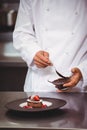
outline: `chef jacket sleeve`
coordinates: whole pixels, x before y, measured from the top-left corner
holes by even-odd
[[[33,27],[34,25],[33,21],[32,12],[31,1],[29,0],[20,0],[20,2],[17,18],[15,28],[13,34],[13,45],[20,53],[22,57],[29,67],[30,67],[33,60],[33,58],[36,53],[37,52],[42,49],[37,45],[37,39],[35,35],[35,32]]]
[[[78,67],[79,68],[82,74],[82,78],[84,90],[85,88],[87,92],[87,34],[86,37],[83,48],[81,52],[82,56],[81,57],[80,63],[75,67]]]

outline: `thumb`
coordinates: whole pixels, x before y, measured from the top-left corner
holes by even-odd
[[[77,68],[72,68],[71,71],[73,73],[78,73],[79,71],[79,69]]]
[[[47,58],[49,59],[49,53],[44,51],[44,54],[43,55]]]
[[[72,73],[76,73],[76,68],[72,68],[71,71]]]

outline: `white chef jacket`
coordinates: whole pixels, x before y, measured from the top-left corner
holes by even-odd
[[[20,0],[20,2],[18,14],[15,29],[13,35],[13,44],[15,48],[19,51],[21,56],[25,61],[27,64],[29,69],[28,70],[26,78],[24,87],[24,91],[28,92],[29,91],[42,91],[42,92],[46,91],[50,92],[51,91],[56,91],[56,89],[54,85],[48,82],[48,80],[54,81],[52,80],[59,78],[55,71],[54,67],[53,66],[44,68],[37,68],[33,63],[33,58],[38,51],[43,50],[49,52],[50,59],[53,64],[59,72],[66,76],[70,76],[71,74],[71,68],[76,67],[77,67],[81,70],[83,78],[71,91],[73,92],[86,91],[87,87],[87,34],[87,0]]]

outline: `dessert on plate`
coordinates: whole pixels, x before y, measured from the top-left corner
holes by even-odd
[[[42,99],[39,99],[41,98],[37,95],[34,95],[30,96],[27,100],[27,105],[32,107],[35,108],[41,108],[43,103],[42,104]]]
[[[48,106],[45,104],[43,104],[43,100],[41,99],[40,98],[38,95],[34,95],[30,96],[27,100],[27,105],[23,107],[26,108],[46,108]]]

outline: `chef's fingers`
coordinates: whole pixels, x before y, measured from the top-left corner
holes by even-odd
[[[34,61],[35,65],[36,63],[41,64],[47,66],[51,65],[49,64],[51,63],[46,62],[41,59],[37,57],[35,57]]]
[[[47,65],[51,65],[51,63],[49,59],[48,57],[47,59],[47,57],[43,55],[39,55],[39,59],[44,63],[49,64]]]
[[[71,71],[73,74],[73,75],[77,75],[78,80],[80,80],[82,78],[82,74],[80,70],[81,69],[74,67],[76,68],[72,68]]]
[[[44,51],[39,51],[38,53],[37,51],[35,58],[34,56],[34,60],[38,60],[38,59],[44,62],[49,63],[49,59],[48,58],[44,56]]]
[[[44,54],[43,53],[44,57],[46,57],[49,61],[50,66],[52,66],[53,65],[49,58],[49,53],[45,51],[43,52]]]
[[[49,58],[49,53],[45,51],[43,51],[44,58],[45,56],[48,60]]]
[[[72,87],[76,86],[80,79],[79,80],[79,76],[76,72],[76,74],[73,74],[70,79],[71,80],[63,85],[65,87]]]
[[[73,77],[73,79],[69,81],[69,82],[64,84],[63,86],[66,87],[73,87],[77,85],[78,81],[75,77],[75,80]]]
[[[72,87],[76,86],[82,77],[81,71],[77,68],[74,68],[71,70],[73,74],[70,78],[70,82],[64,84],[63,86]]]
[[[35,56],[34,59],[34,63],[35,61],[40,63],[44,65],[48,65],[46,66],[50,65],[51,65],[51,64],[48,58],[43,55],[43,51],[39,51]]]
[[[34,64],[39,68],[44,68],[48,66],[49,65],[45,65],[36,61],[34,61]]]

